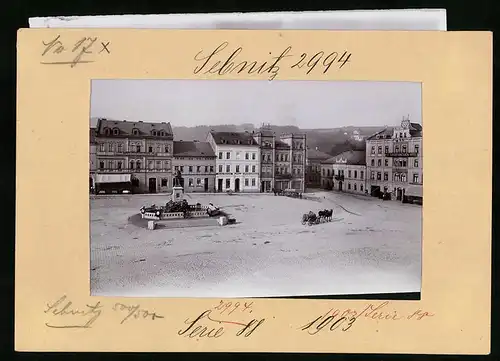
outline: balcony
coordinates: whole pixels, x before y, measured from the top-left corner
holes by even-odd
[[[96,154],[102,156],[108,156],[121,155],[125,156],[126,155],[147,156],[169,157],[171,157],[173,153],[159,152],[150,152],[144,151],[138,152],[134,150],[124,151],[104,151],[98,150],[97,149]]]
[[[345,179],[344,175],[342,174],[340,175],[335,175],[334,178],[335,180],[340,181],[344,181]]]
[[[288,173],[281,173],[283,174],[276,173],[275,176],[276,179],[288,179],[286,180],[292,179],[292,174]]]
[[[387,157],[418,157],[419,152],[386,152],[385,155]]]
[[[115,169],[105,168],[99,168],[95,170],[93,170],[97,172],[116,173],[138,173],[159,172],[170,172],[172,168],[152,168],[154,169],[142,168],[138,169],[134,168],[133,169],[127,168],[118,169],[114,168]]]

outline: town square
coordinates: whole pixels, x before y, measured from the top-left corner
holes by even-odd
[[[166,120],[153,121],[114,117],[91,117],[89,167],[91,295],[157,297],[272,297],[391,293],[420,293],[421,281],[423,179],[422,137],[423,131],[419,113],[415,117],[395,110],[390,117],[376,106],[380,119],[387,120],[388,125],[374,120],[370,126],[346,125],[330,128],[301,128],[284,121],[277,124],[269,122],[195,125],[189,126]],[[334,85],[339,89],[360,89],[360,96],[371,97],[388,85],[350,84]],[[419,110],[419,86],[410,83],[407,87],[410,101],[400,109]],[[395,84],[386,102],[403,93],[405,86]],[[235,88],[229,83],[227,89],[246,92],[248,88]],[[353,118],[359,111],[353,103],[350,113]],[[199,113],[198,118],[205,119],[208,113]],[[268,86],[257,84],[262,93]],[[109,81],[101,87],[110,90]],[[141,89],[142,83],[129,89]]]

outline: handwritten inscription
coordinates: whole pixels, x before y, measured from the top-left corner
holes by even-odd
[[[228,316],[229,315],[236,311],[243,312],[241,313],[249,312],[247,313],[252,313],[252,308],[253,302],[243,302],[245,303],[235,302],[234,305],[232,301],[226,302],[221,300],[219,304],[220,305],[215,306],[213,310],[219,311],[221,315],[227,311]]]
[[[241,321],[244,315],[249,315],[253,312],[252,308],[253,302],[226,302],[221,300],[220,303],[211,309],[206,310],[192,320],[188,319],[184,321],[185,325],[182,329],[178,331],[178,335],[191,338],[219,338],[230,330],[232,334],[238,337],[242,336],[246,338],[251,336],[266,320],[253,318],[248,321]]]
[[[409,320],[415,320],[419,321],[425,318],[434,316],[434,314],[419,309],[413,312],[408,315],[404,315],[393,309],[388,308],[390,302],[386,301],[379,304],[368,304],[359,312],[353,309],[348,309],[341,311],[338,309],[331,309],[323,315],[319,316],[299,327],[299,330],[305,331],[312,336],[323,330],[333,331],[338,330],[345,331],[349,330],[356,321],[365,319],[368,320],[390,321]]]
[[[94,304],[87,304],[83,307],[77,307],[64,295],[54,302],[47,304],[44,313],[52,317],[51,321],[44,324],[48,327],[53,328],[90,328],[94,326],[98,318],[106,311],[106,307],[99,301]],[[120,324],[123,324],[131,319],[148,320],[152,321],[165,318],[163,316],[147,310],[138,305],[129,305],[122,303],[115,303],[111,310],[120,314],[121,319]]]
[[[80,308],[76,308],[71,301],[70,302],[65,295],[53,303],[46,304],[48,305],[44,312],[58,318],[54,323],[46,323],[46,326],[52,328],[90,328],[101,315],[103,307],[100,302]]]
[[[147,319],[154,320],[160,318],[164,318],[164,317],[153,312],[147,311],[149,310],[141,309],[139,305],[133,305],[131,306],[120,303],[116,303],[113,307],[113,311],[124,311],[126,315],[121,321],[120,324],[122,324],[132,317],[136,319]]]
[[[43,49],[42,54],[41,52],[42,57],[53,56],[61,54],[61,56],[67,55],[63,61],[42,61],[41,64],[66,65],[70,65],[73,69],[77,64],[86,63],[91,63],[96,60],[88,60],[94,54],[110,54],[110,41],[98,41],[98,37],[84,37],[73,43],[64,44],[59,35],[48,41],[42,41]]]
[[[339,52],[335,51],[327,52],[321,51],[310,54],[302,52],[300,55],[293,55],[291,46],[289,46],[277,55],[273,56],[272,52],[269,52],[270,60],[263,61],[241,60],[241,54],[243,51],[243,47],[237,47],[228,54],[223,51],[229,46],[229,42],[223,42],[210,52],[199,51],[194,58],[198,65],[194,69],[194,74],[215,74],[222,75],[235,73],[239,74],[245,72],[248,74],[269,74],[269,80],[274,80],[280,71],[280,65],[285,67],[286,59],[289,63],[288,66],[292,69],[302,69],[307,75],[316,69],[325,74],[336,65],[340,69],[346,65],[350,60],[352,54],[347,51],[343,51]]]

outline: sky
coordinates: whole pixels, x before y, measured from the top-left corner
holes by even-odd
[[[251,123],[259,127],[263,122],[275,125],[293,125],[302,129],[331,128],[346,126],[371,126],[398,125],[404,117],[409,116],[412,122],[421,123],[421,84],[413,82],[335,81],[245,80],[144,80],[93,80],[91,90],[91,118],[106,118],[116,120],[155,122],[169,122],[174,126],[214,125]],[[95,126],[95,119],[91,119],[91,126]]]

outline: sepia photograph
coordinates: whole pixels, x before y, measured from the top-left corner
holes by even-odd
[[[90,295],[95,296],[153,297],[209,297],[213,298],[300,297],[413,293],[420,297],[422,273],[423,136],[421,83],[380,81],[200,80],[117,80],[91,81],[89,147]]]

